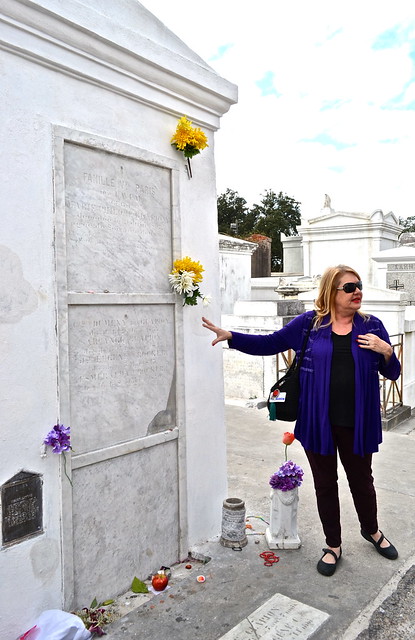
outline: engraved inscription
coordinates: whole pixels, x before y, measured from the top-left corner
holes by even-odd
[[[172,259],[172,228],[170,190],[170,173],[168,169],[116,154],[66,143],[65,148],[65,198],[68,277],[68,289],[78,291],[146,292],[151,281],[151,292],[169,292],[166,274],[170,271]]]
[[[273,597],[230,631],[223,636],[221,640],[238,640],[254,638],[258,640],[306,640],[313,635],[318,628],[329,618],[328,614],[280,594],[275,594]]]
[[[9,481],[3,485],[1,492],[2,512],[2,531],[3,543],[8,543],[17,541],[35,533],[41,532],[42,528],[42,487],[40,475],[21,472],[15,476]]]
[[[76,453],[93,450],[147,435],[150,424],[158,414],[158,429],[165,430],[175,426],[175,402],[174,373],[175,356],[174,345],[174,321],[172,305],[89,305],[69,307],[69,351],[71,402],[71,419],[73,428],[73,446]]]
[[[388,271],[415,271],[415,262],[413,263],[404,263],[388,264],[387,272]]]
[[[23,523],[27,523],[36,519],[39,511],[39,506],[36,499],[29,493],[26,494],[17,498],[13,499],[11,503],[7,505],[4,517],[5,524],[7,528],[15,527]]]

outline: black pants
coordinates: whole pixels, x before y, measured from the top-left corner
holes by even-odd
[[[353,453],[354,429],[333,426],[332,435],[336,453],[328,455],[322,455],[306,451],[313,475],[319,515],[326,538],[326,544],[331,547],[339,547],[342,541],[341,537],[340,508],[338,493],[337,450],[347,476],[350,489],[360,524],[365,531],[372,534],[378,531],[376,494],[374,486],[371,466],[372,460],[372,454],[368,454],[362,457]]]

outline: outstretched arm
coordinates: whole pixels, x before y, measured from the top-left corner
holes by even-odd
[[[202,317],[202,326],[208,329],[216,334],[216,338],[213,340],[212,345],[213,346],[221,341],[226,341],[232,339],[232,332],[228,331],[216,326],[210,321],[204,317]]]
[[[270,334],[256,334],[242,333],[234,331],[228,331],[216,326],[206,318],[202,318],[204,327],[216,334],[216,339],[211,343],[214,345],[221,341],[229,340],[229,347],[250,355],[258,355],[262,356],[275,354],[292,348],[296,350],[300,349],[304,338],[304,331],[309,326],[310,318],[310,312],[299,315],[282,328]]]

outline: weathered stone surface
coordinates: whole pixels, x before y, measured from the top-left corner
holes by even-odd
[[[415,255],[414,259],[411,263],[408,259],[408,262],[393,263],[387,264],[386,283],[387,288],[398,291],[403,291],[407,292],[412,303],[415,302]]]
[[[167,275],[171,269],[172,255],[172,241],[170,191],[170,172],[166,168],[106,151],[65,143],[65,192],[68,289],[74,291],[147,292],[170,292]]]
[[[296,316],[304,312],[304,305],[301,301],[297,300],[278,300],[277,303],[278,311],[278,315],[285,316]]]
[[[178,557],[178,530],[179,526],[177,480],[178,471],[177,458],[177,439],[163,444],[74,470],[73,510],[76,515],[74,522],[74,569],[76,606],[87,606],[94,596],[100,601],[128,589],[135,574],[143,578],[159,569],[161,565],[170,563],[172,558]]]
[[[220,640],[242,640],[246,639],[269,640],[306,640],[313,635],[318,628],[330,617],[324,612],[277,593],[233,629],[224,635]]]
[[[73,447],[77,454],[97,449],[171,428],[175,422],[175,382],[174,321],[172,305],[77,305],[69,307],[69,370],[71,393],[71,409],[73,432]]]

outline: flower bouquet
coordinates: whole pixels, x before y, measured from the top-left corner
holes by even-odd
[[[282,441],[285,446],[285,461],[271,477],[269,483],[272,488],[270,495],[271,500],[270,515],[270,524],[266,531],[266,540],[270,549],[298,549],[301,545],[301,541],[298,535],[297,526],[297,511],[299,498],[297,488],[302,484],[303,478],[303,470],[291,460],[287,461],[287,448],[295,440],[294,433],[285,432]]]
[[[192,126],[192,122],[184,116],[179,119],[176,130],[171,139],[171,144],[178,150],[183,152],[185,158],[187,158],[189,177],[192,177],[192,171],[190,162],[190,158],[200,153],[200,151],[208,146],[207,137],[203,131],[199,128]]]
[[[70,427],[65,427],[64,425],[56,424],[48,434],[44,440],[44,444],[52,447],[53,454],[54,453],[60,454],[71,449],[70,440]]]
[[[52,447],[52,452],[54,453],[63,455],[64,465],[64,473],[72,486],[72,481],[69,477],[66,470],[66,463],[65,452],[72,450],[72,447],[70,441],[70,427],[66,427],[58,423],[49,431],[42,444]]]
[[[86,628],[92,634],[94,634],[100,637],[107,634],[102,627],[114,621],[116,617],[116,613],[115,608],[107,605],[113,605],[114,600],[108,600],[100,604],[99,605],[95,597],[93,601],[89,607],[84,607],[82,610],[73,612],[76,615],[82,620]]]
[[[272,475],[269,482],[270,486],[274,489],[278,489],[282,491],[289,491],[298,487],[302,484],[303,476],[303,470],[291,460],[281,465],[277,472]]]
[[[168,277],[172,288],[177,293],[183,296],[183,305],[197,305],[199,297],[201,299],[206,307],[210,302],[210,296],[202,294],[199,289],[199,285],[203,278],[202,273],[204,269],[200,262],[193,261],[190,257],[187,256],[176,260],[173,264],[173,268]]]
[[[207,141],[207,137],[203,131],[199,128],[192,127],[192,123],[184,116],[179,119],[176,130],[171,139],[171,144],[184,153],[185,158],[191,158],[202,150],[208,146]]]
[[[293,433],[285,432],[282,441],[285,446],[285,463],[279,467],[279,468],[271,477],[269,481],[270,486],[274,489],[278,489],[282,491],[289,491],[301,485],[303,480],[303,470],[291,460],[287,462],[287,448],[294,441],[295,437]]]

